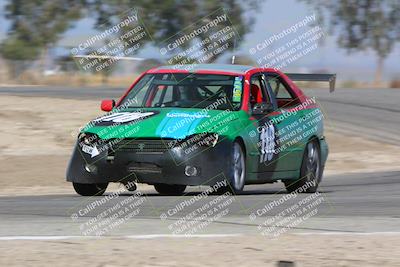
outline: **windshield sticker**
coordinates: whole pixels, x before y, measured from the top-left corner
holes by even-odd
[[[237,76],[239,77],[235,77],[233,92],[233,102],[239,102],[241,101],[242,91],[242,76]]]

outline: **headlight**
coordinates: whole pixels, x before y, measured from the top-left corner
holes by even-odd
[[[93,144],[97,142],[98,138],[99,137],[95,134],[89,133],[81,133],[78,137],[78,143],[87,145],[91,146]]]

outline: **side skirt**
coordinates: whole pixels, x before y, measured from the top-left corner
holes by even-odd
[[[253,172],[248,174],[246,178],[246,184],[257,184],[272,183],[282,179],[298,179],[299,175],[299,170],[294,170],[296,171],[285,171],[267,172],[263,172],[257,173]]]

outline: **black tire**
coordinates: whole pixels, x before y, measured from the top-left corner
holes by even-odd
[[[82,196],[99,196],[103,195],[106,190],[108,186],[108,183],[87,184],[75,183],[73,183],[73,186],[76,192],[77,193]]]
[[[182,195],[186,188],[186,185],[179,185],[161,184],[155,184],[154,187],[157,192],[162,195],[168,195],[177,196]]]
[[[322,173],[321,158],[320,148],[318,142],[314,141],[309,141],[306,146],[303,156],[300,173],[300,176],[298,180],[283,180],[285,185],[286,189],[289,193],[297,191],[300,193],[315,193],[317,190],[322,177]],[[299,190],[304,186],[305,190]]]
[[[242,145],[238,142],[234,142],[232,148],[232,154],[231,152],[232,157],[231,161],[230,180],[226,182],[229,184],[225,187],[222,187],[217,190],[217,194],[222,194],[226,192],[230,192],[234,194],[239,194],[243,191],[245,183],[246,169],[246,160],[244,150]]]
[[[125,189],[129,191],[129,192],[133,192],[137,190],[137,185],[133,182],[129,181],[131,182],[123,182],[122,184],[124,185]]]

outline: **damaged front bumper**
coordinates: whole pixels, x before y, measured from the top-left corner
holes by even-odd
[[[108,149],[99,152],[95,155],[88,153],[87,149],[83,148],[77,143],[68,166],[66,177],[68,181],[78,183],[86,183],[125,182],[132,181],[140,183],[155,184],[161,183],[166,184],[195,185],[214,185],[216,182],[226,180],[231,174],[231,156],[232,142],[227,139],[222,139],[213,147],[204,147],[202,146],[185,148],[178,146],[162,151],[159,149],[146,149],[148,140],[134,140],[135,146],[131,145],[116,150]],[[150,145],[154,147],[154,141]],[[141,143],[143,148],[140,148]]]

